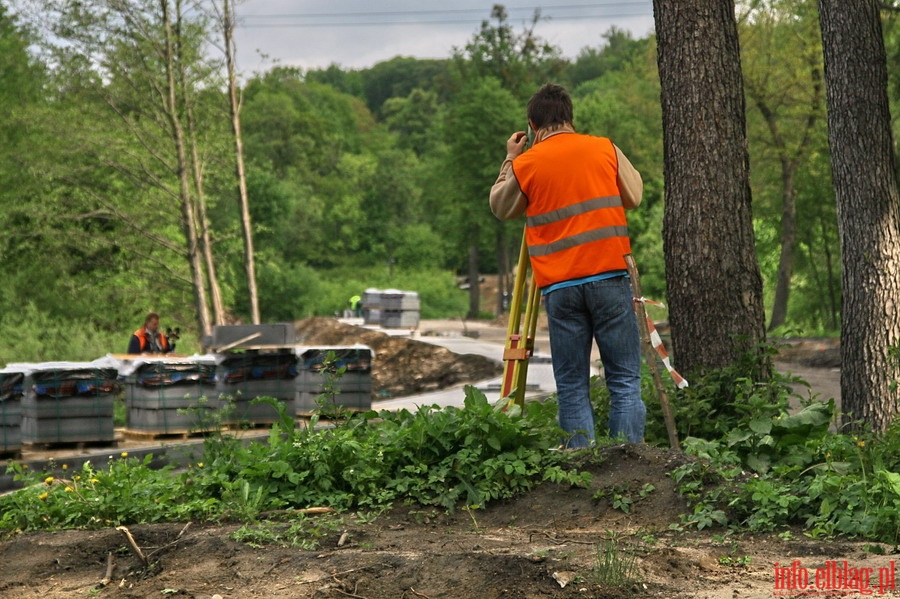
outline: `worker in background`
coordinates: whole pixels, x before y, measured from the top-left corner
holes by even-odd
[[[174,339],[178,339],[176,335],[164,335],[159,330],[160,319],[158,314],[154,312],[149,312],[145,318],[144,325],[133,334],[130,340],[127,353],[130,354],[143,354],[147,353],[158,354],[163,354],[172,352],[175,348]]]

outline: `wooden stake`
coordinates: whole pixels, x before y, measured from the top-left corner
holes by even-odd
[[[652,345],[647,319],[646,308],[643,301],[639,301],[643,296],[636,264],[631,254],[626,254],[624,258],[630,279],[635,300],[635,308],[641,340],[641,346],[644,357],[651,374],[657,399],[661,406],[671,448],[681,451],[675,421],[671,409],[668,396],[663,385],[657,361],[657,355]]]

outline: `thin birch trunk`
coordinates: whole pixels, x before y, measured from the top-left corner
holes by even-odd
[[[251,312],[251,319],[254,324],[260,324],[260,314],[256,281],[254,252],[251,221],[246,181],[240,120],[240,107],[237,97],[237,90],[235,70],[233,31],[234,29],[233,4],[232,0],[223,0],[223,25],[230,111],[235,145],[236,167],[236,176],[238,181],[239,199],[245,254],[245,267]]]
[[[179,180],[179,194],[182,212],[182,224],[187,245],[187,257],[189,262],[199,329],[202,335],[209,335],[211,332],[209,311],[204,283],[203,270],[198,249],[198,239],[194,217],[195,210],[190,192],[189,170],[183,126],[177,111],[177,89],[174,71],[175,54],[169,0],[160,0],[165,39],[165,47],[164,51],[167,93],[165,110],[177,152],[177,172]]]

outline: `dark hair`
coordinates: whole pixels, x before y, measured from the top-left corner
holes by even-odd
[[[527,117],[537,129],[555,125],[573,124],[573,107],[571,97],[565,88],[559,85],[547,83],[532,96],[527,105]]]
[[[144,322],[145,325],[149,323],[151,319],[155,319],[159,320],[159,314],[154,312],[149,312],[146,316]]]

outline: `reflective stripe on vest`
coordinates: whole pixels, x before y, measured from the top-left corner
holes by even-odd
[[[626,268],[623,256],[630,252],[627,223],[616,179],[618,165],[614,146],[608,139],[565,132],[548,138],[513,160],[513,169],[520,186],[528,201],[526,212],[526,241],[537,284],[541,287],[560,282]]]

